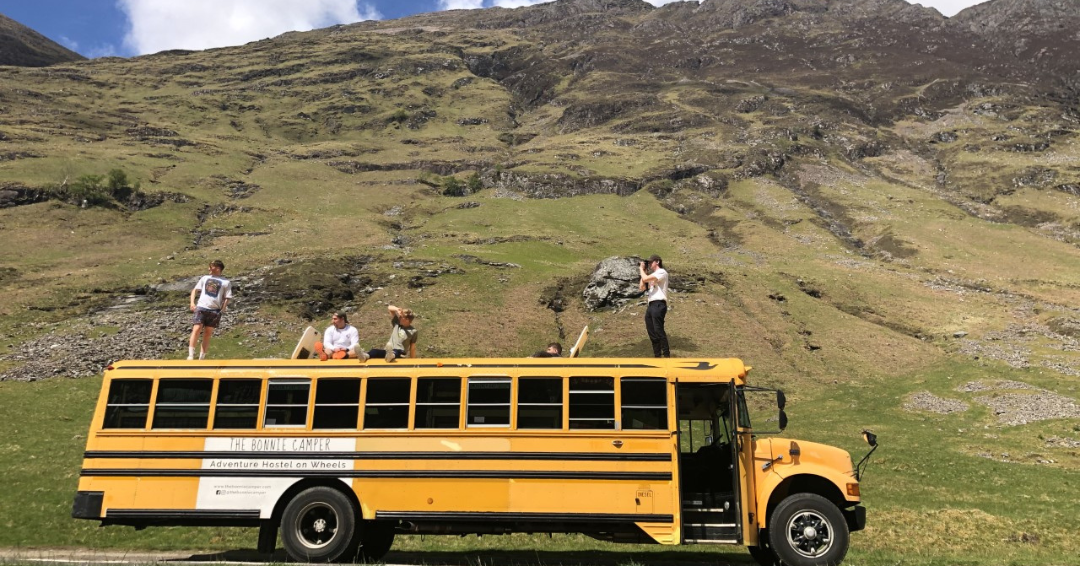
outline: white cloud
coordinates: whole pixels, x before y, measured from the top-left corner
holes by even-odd
[[[334,25],[381,18],[381,14],[369,3],[349,0],[116,0],[119,9],[126,13],[130,27],[124,41],[127,48],[140,55],[171,49],[186,49],[197,50],[239,44],[274,36],[289,31],[304,31]]]
[[[494,6],[506,8],[515,8],[549,2],[550,0],[494,0],[492,5]]]
[[[438,10],[467,9],[477,9],[489,7],[515,8],[551,2],[552,0],[438,0]],[[687,1],[685,0],[644,0],[655,6],[660,6],[677,1]]]
[[[438,10],[477,9],[484,7],[483,0],[438,0]]]
[[[962,10],[973,5],[983,2],[987,0],[907,0],[913,4],[920,4],[925,7],[931,7],[936,9],[943,15],[950,17]]]
[[[78,52],[79,46],[78,42],[65,36],[60,36],[57,41],[63,46],[71,51]]]

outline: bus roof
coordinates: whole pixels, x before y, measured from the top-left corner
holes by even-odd
[[[344,369],[395,370],[395,374],[410,373],[419,370],[440,368],[445,369],[459,368],[468,373],[485,373],[526,369],[533,370],[560,368],[588,370],[590,374],[606,369],[631,371],[645,375],[653,371],[665,376],[688,382],[727,382],[733,380],[743,384],[750,368],[738,358],[513,358],[403,358],[390,363],[380,360],[371,360],[361,364],[354,359],[321,361],[309,359],[231,359],[192,361],[186,360],[129,360],[114,362],[108,370],[266,370],[278,372],[313,371],[328,370],[338,372]]]

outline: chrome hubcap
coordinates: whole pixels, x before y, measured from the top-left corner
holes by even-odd
[[[338,527],[338,515],[332,507],[322,502],[315,502],[304,507],[297,515],[297,519],[294,525],[294,531],[298,540],[306,547],[312,549],[321,549],[330,543],[336,535]]]
[[[815,558],[827,553],[833,544],[832,527],[826,518],[814,511],[801,511],[792,516],[787,525],[786,531],[789,544],[796,552],[805,557]]]

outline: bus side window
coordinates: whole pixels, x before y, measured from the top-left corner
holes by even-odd
[[[161,379],[159,382],[152,425],[152,429],[206,429],[208,425],[210,404],[213,383],[212,379]]]
[[[306,424],[310,393],[310,379],[304,378],[269,379],[267,390],[266,411],[264,419],[264,426],[295,427],[305,427]]]
[[[614,377],[571,376],[569,380],[569,429],[615,429]]]
[[[562,393],[563,380],[559,377],[523,377],[518,379],[517,418],[517,429],[562,429],[563,404]]]
[[[366,402],[364,410],[363,429],[407,429],[410,404],[411,378],[376,378],[366,379]]]
[[[353,429],[358,425],[360,389],[360,379],[354,378],[324,378],[317,381],[316,386],[315,406],[312,429]]]
[[[414,428],[419,429],[435,428],[440,429],[454,429],[459,428],[459,419],[461,403],[461,379],[456,377],[422,377],[417,379],[416,407],[414,423]]]
[[[667,389],[667,380],[663,378],[641,377],[623,377],[621,381],[621,420],[623,429],[643,429],[652,430],[668,428],[666,395]]]
[[[499,377],[469,377],[468,382],[467,413],[466,426],[475,427],[508,427],[510,423],[511,379],[508,375]]]
[[[111,382],[107,402],[106,410],[102,426],[103,429],[145,429],[148,414],[152,387],[152,379],[116,379]]]
[[[219,383],[213,427],[217,429],[256,429],[258,424],[258,416],[262,382],[260,379],[221,379]]]

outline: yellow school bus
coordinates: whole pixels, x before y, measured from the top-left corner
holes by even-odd
[[[259,526],[259,551],[272,552],[279,537],[291,559],[310,562],[377,560],[390,550],[395,534],[581,533],[604,540],[667,544],[727,544],[747,546],[758,562],[808,566],[840,563],[848,549],[849,533],[864,527],[857,468],[844,450],[812,442],[761,437],[753,430],[746,397],[768,391],[781,405],[755,417],[785,420],[782,393],[747,386],[748,368],[739,359],[510,358],[502,359],[404,359],[396,361],[303,360],[125,361],[108,366],[91,425],[72,517],[140,528],[158,525]]]

